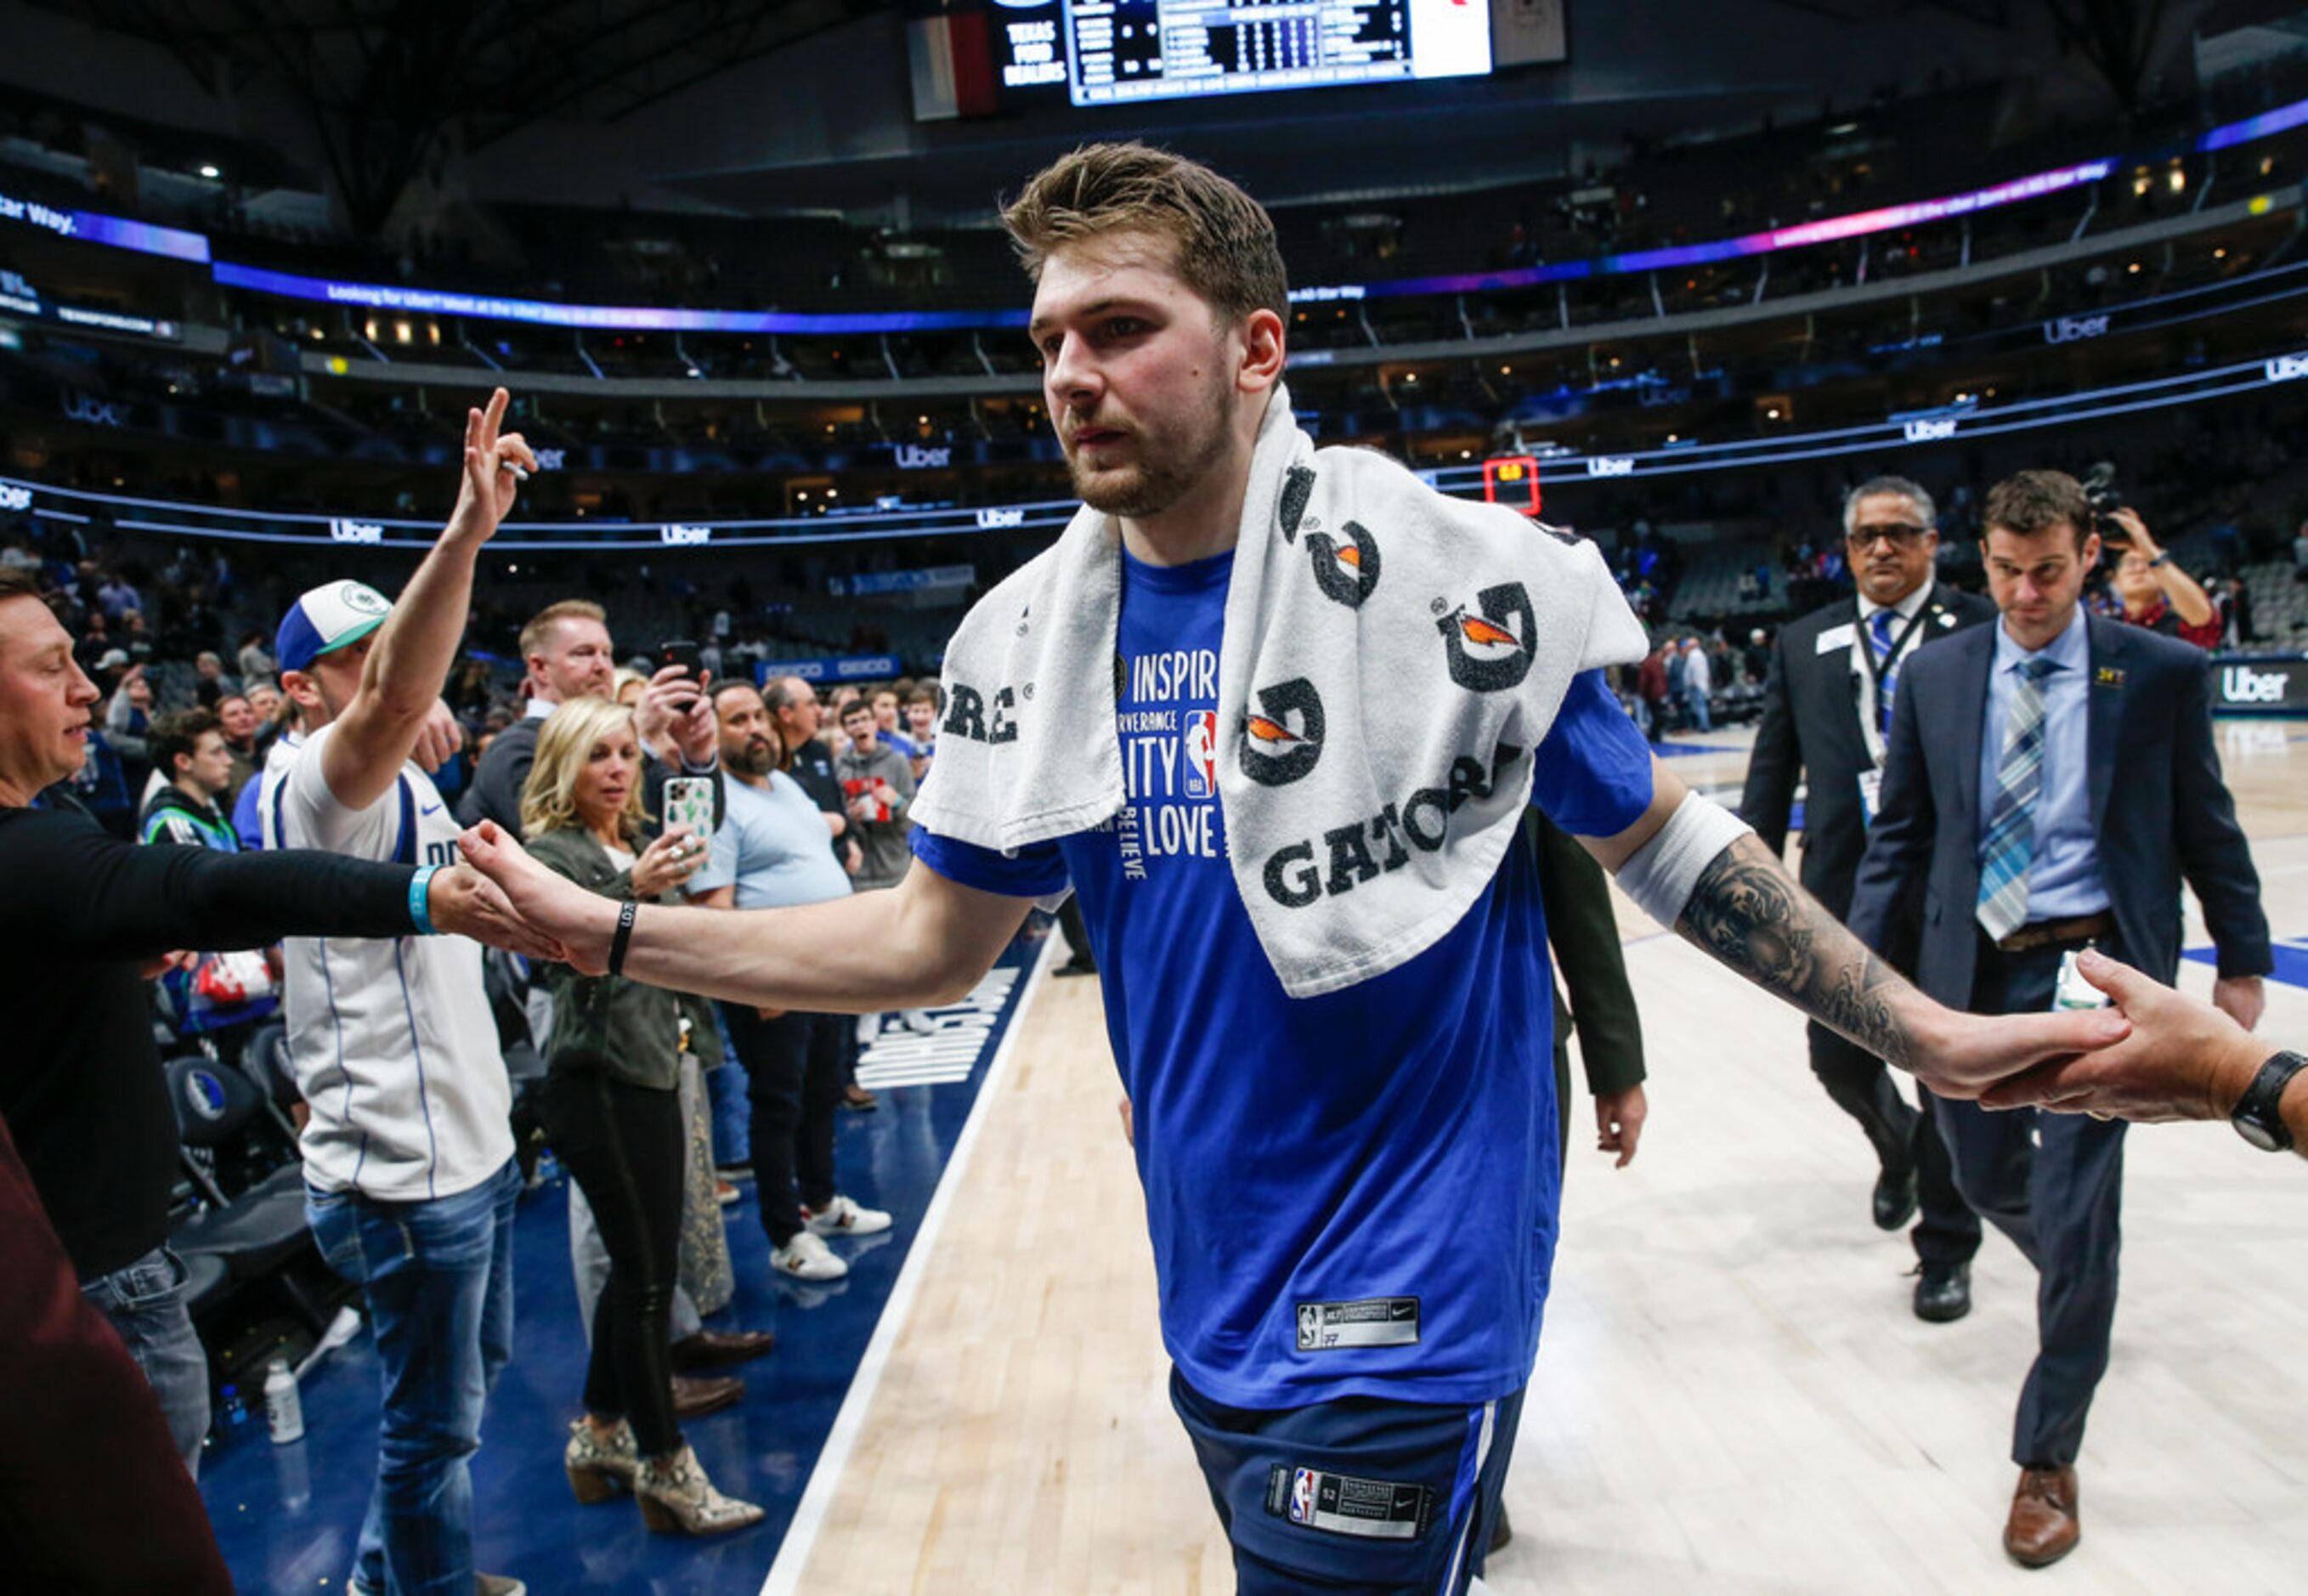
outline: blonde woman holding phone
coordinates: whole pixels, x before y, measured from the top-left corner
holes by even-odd
[[[762,1509],[717,1492],[679,1433],[673,1409],[669,1314],[676,1277],[687,1145],[679,1102],[679,1000],[673,993],[616,977],[584,977],[564,965],[539,964],[537,975],[555,997],[542,1111],[555,1150],[590,1203],[611,1261],[599,1304],[584,1395],[586,1415],[573,1424],[564,1463],[581,1503],[604,1501],[619,1483],[630,1487],[651,1531],[710,1536],[759,1523]],[[543,726],[521,801],[521,823],[537,859],[589,891],[627,903],[674,902],[708,857],[706,841],[676,826],[643,846],[642,755],[631,710],[611,701],[581,697],[564,703]]]

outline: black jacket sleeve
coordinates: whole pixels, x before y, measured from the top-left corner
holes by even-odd
[[[471,782],[455,805],[459,823],[469,827],[488,818],[518,840],[522,836],[520,822],[521,797],[534,758],[534,734],[515,736],[513,727],[499,734],[476,766]]]
[[[202,849],[142,847],[114,839],[84,815],[57,811],[0,811],[0,944],[48,958],[123,959],[186,948],[220,951],[263,947],[288,936],[396,937],[415,932],[406,900],[413,869],[303,850],[229,855]]]
[[[1590,1092],[1599,1096],[1642,1084],[1646,1074],[1640,1015],[1629,981],[1608,880],[1598,862],[1575,839],[1533,809],[1524,822],[1536,829],[1537,867],[1548,941],[1569,1001]]]
[[[1784,854],[1795,790],[1804,763],[1787,680],[1787,660],[1784,631],[1770,651],[1770,666],[1765,682],[1762,714],[1751,756],[1738,813],[1753,829],[1775,858]]]

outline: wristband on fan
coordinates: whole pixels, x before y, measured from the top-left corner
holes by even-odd
[[[410,918],[419,935],[433,936],[438,933],[430,918],[428,903],[429,887],[433,878],[442,867],[439,864],[428,864],[417,869],[409,880],[408,905]]]

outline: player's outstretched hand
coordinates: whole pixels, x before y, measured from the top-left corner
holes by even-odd
[[[467,861],[498,888],[509,914],[527,934],[554,950],[545,954],[591,976],[606,973],[619,905],[589,892],[537,863],[516,841],[489,820],[462,833],[459,843]]]
[[[2147,1121],[2226,1118],[2269,1048],[2218,1008],[2183,994],[2096,950],[2080,955],[2079,971],[2088,982],[2110,996],[2132,1026],[2129,1036],[2114,1045],[2075,1057],[2054,1061],[2005,1081],[1982,1096],[1982,1105],[1994,1109],[2034,1106],[2063,1112],[2090,1112],[2103,1117]]]
[[[515,911],[505,893],[487,878],[469,866],[458,865],[439,871],[429,880],[427,913],[436,931],[461,936],[530,957],[566,962],[561,944],[525,922]]]
[[[1976,1100],[2001,1081],[2045,1064],[2114,1046],[2131,1033],[2131,1022],[2117,1009],[2097,1009],[1985,1016],[1940,1010],[1941,1022],[1930,1035],[1919,1035],[1913,1067],[1918,1079],[1938,1095],[1959,1100]]]
[[[463,453],[463,476],[458,500],[445,535],[479,542],[492,536],[516,500],[519,481],[538,469],[537,458],[521,434],[500,431],[510,400],[506,389],[495,389],[486,409],[469,409]]]

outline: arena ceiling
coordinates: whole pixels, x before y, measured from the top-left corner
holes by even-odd
[[[46,9],[167,48],[204,85],[264,79],[299,98],[308,109],[335,187],[357,227],[378,228],[405,184],[421,173],[445,134],[471,151],[547,116],[615,122],[742,63],[885,5],[888,0],[34,0]]]

